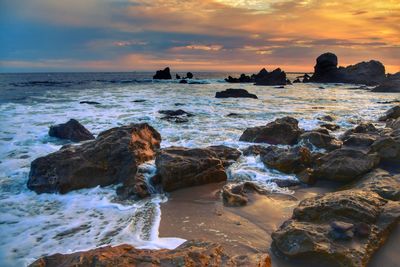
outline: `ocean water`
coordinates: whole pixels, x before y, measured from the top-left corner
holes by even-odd
[[[130,123],[147,122],[162,134],[162,147],[174,146],[201,147],[221,144],[242,149],[250,144],[237,141],[246,127],[263,125],[276,118],[289,115],[298,119],[302,128],[309,130],[317,127],[321,123],[317,118],[327,114],[336,116],[341,129],[337,135],[361,120],[374,120],[392,105],[380,103],[397,99],[399,95],[371,93],[354,85],[332,84],[296,84],[278,88],[271,86],[259,87],[249,84],[226,84],[223,79],[228,73],[194,73],[197,78],[190,84],[179,84],[177,80],[153,82],[150,73],[60,73],[56,74],[0,74],[0,258],[0,266],[25,266],[41,256],[56,253],[66,253],[94,248],[100,246],[128,243],[140,248],[173,248],[185,241],[178,237],[158,238],[158,228],[162,215],[158,204],[168,200],[168,196],[155,194],[151,199],[135,202],[115,202],[115,186],[80,190],[63,195],[55,194],[37,194],[27,189],[26,185],[31,162],[36,158],[58,150],[65,142],[48,136],[48,127],[53,124],[62,123],[71,118],[77,119],[95,135],[109,128]],[[241,158],[226,171],[231,180],[255,180],[271,191],[291,194],[290,189],[278,187],[271,179],[297,179],[293,176],[283,174],[265,167],[258,158],[249,156]],[[178,124],[162,120],[158,111],[165,109],[182,109],[195,115],[188,123]],[[228,88],[242,88],[257,95],[260,99],[216,99],[214,93]],[[149,177],[156,172],[153,161],[140,166]],[[98,101],[99,105],[80,104],[79,101]],[[229,117],[229,113],[238,113],[238,117]]]

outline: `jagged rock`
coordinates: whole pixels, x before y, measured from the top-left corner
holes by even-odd
[[[355,188],[372,191],[378,194],[383,198],[388,200],[399,201],[400,199],[400,175],[392,175],[386,171],[381,169],[375,169],[365,175],[352,186]]]
[[[330,136],[329,133],[325,133],[317,131],[309,131],[311,132],[306,132],[300,135],[298,140],[306,145],[313,146],[320,148],[326,149],[331,151],[339,148],[342,146],[342,142],[334,137]]]
[[[31,168],[27,185],[29,189],[33,190],[38,193],[51,193],[55,192],[66,193],[73,190],[98,186],[105,186],[120,183],[130,179],[134,179],[137,171],[137,166],[145,162],[154,158],[156,150],[159,149],[161,138],[160,134],[153,128],[144,122],[143,124],[133,124],[110,129],[99,134],[95,140],[75,146],[68,146],[46,156],[35,159],[31,164]]]
[[[175,74],[177,75],[175,76],[177,80],[181,80],[181,76],[179,74]]]
[[[156,159],[157,172],[160,178],[160,182],[163,188],[167,192],[182,188],[200,185],[210,183],[214,183],[227,180],[227,176],[224,167],[224,163],[212,149],[204,149],[196,148],[192,149],[181,147],[171,147],[160,150],[157,154]]]
[[[361,176],[371,170],[378,165],[379,161],[378,155],[374,154],[367,154],[359,150],[347,148],[342,148],[333,151],[319,158],[313,172],[313,176],[318,180],[323,179],[336,181],[343,182],[348,182],[353,181]]]
[[[258,143],[281,144],[285,144],[290,145],[295,144],[302,131],[298,126],[298,121],[291,117],[283,117],[269,123],[265,126],[263,126],[248,128],[244,131],[240,138],[240,141],[254,142]]]
[[[216,93],[215,97],[218,98],[249,98],[258,99],[258,97],[254,94],[249,93],[247,90],[243,89],[226,89],[225,91],[217,92]]]
[[[372,123],[362,123],[352,129],[347,130],[341,137],[341,140],[345,140],[352,135],[357,134],[367,134],[371,136],[379,136],[380,134],[380,130],[375,127]]]
[[[398,223],[400,216],[400,203],[386,200],[373,192],[353,189],[324,194],[301,201],[298,207],[294,209],[292,218],[284,222],[272,235],[273,242],[272,247],[276,254],[295,259],[304,259],[308,260],[317,259],[320,265],[328,263],[336,266],[365,267],[374,252],[383,244],[392,228]],[[358,240],[350,241],[355,235]]]
[[[241,155],[241,152],[237,149],[229,147],[223,145],[220,145],[216,146],[210,146],[206,148],[212,151],[216,154],[218,158],[222,160],[224,168],[230,165],[236,161]]]
[[[317,58],[313,76],[310,78],[310,82],[330,83],[343,83],[372,84],[376,84],[382,81],[385,77],[385,68],[382,63],[378,61],[372,60],[368,62],[362,62],[352,65],[345,67],[337,67],[338,63],[338,60],[336,55],[332,53],[324,53]]]
[[[312,157],[311,153],[307,148],[303,147],[286,148],[282,148],[275,146],[269,146],[261,151],[260,156],[261,161],[267,166],[285,173],[298,173],[302,171],[308,167],[312,165]]]
[[[180,266],[185,267],[204,266],[215,267],[224,266],[231,267],[248,266],[271,267],[271,261],[269,255],[261,253],[231,256],[226,253],[220,244],[199,240],[191,240],[172,250],[162,249],[158,250],[142,249],[138,249],[126,244],[115,246],[107,246],[86,251],[82,251],[69,254],[56,254],[40,258],[31,264],[30,267],[52,267],[67,266],[84,267],[91,266],[114,267],[137,266]]]
[[[395,119],[400,118],[400,105],[398,106],[393,107],[384,113],[386,114],[378,119],[380,120],[378,121],[385,121],[391,119]]]
[[[234,184],[228,184],[223,187],[222,192],[222,197],[224,205],[229,206],[243,206],[247,205],[248,201],[249,201],[247,193],[254,192],[261,194],[266,194],[268,193],[264,190],[258,185],[253,182],[242,182],[244,183]]]
[[[74,119],[70,119],[69,121],[65,123],[52,126],[50,126],[49,133],[48,131],[49,136],[56,137],[62,139],[66,139],[70,140],[74,142],[78,142],[83,141],[95,139],[95,137],[85,127],[76,120]]]
[[[362,148],[366,148],[372,145],[378,137],[378,136],[370,134],[362,133],[357,133],[346,136],[343,140],[343,145],[347,147],[352,147],[356,148],[357,147]]]
[[[279,68],[278,68],[270,72],[268,72],[264,69],[258,73],[255,77],[255,85],[270,85],[268,86],[275,85],[285,85],[287,84],[286,73]]]
[[[396,72],[398,73],[389,76],[389,75],[376,87],[373,90],[372,88],[372,92],[386,92],[393,93],[400,92],[400,72]]]
[[[137,199],[142,199],[147,197],[151,195],[144,175],[139,173],[132,179],[128,179],[124,181],[122,186],[118,187],[116,191],[120,199],[126,199],[130,198]]]
[[[370,149],[370,153],[378,153],[379,156],[381,161],[382,162],[398,164],[400,163],[400,140],[399,138],[387,137],[382,137],[374,142],[371,146]]]
[[[239,78],[235,78],[230,76],[224,80],[227,82],[232,83],[249,83],[254,82],[254,77],[251,77],[245,74],[241,74]]]
[[[321,127],[325,128],[331,131],[335,131],[341,128],[340,127],[340,126],[335,124],[329,123],[323,123],[325,124],[321,124]]]
[[[157,73],[153,76],[153,79],[172,79],[172,77],[170,73],[170,69],[171,68],[167,67],[163,70],[159,70],[155,72]]]

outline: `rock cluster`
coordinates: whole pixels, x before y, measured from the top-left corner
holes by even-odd
[[[278,68],[270,72],[268,72],[264,67],[263,69],[259,71],[259,73],[249,76],[245,74],[241,74],[239,78],[234,78],[230,76],[224,80],[230,83],[255,83],[255,85],[284,85],[288,84],[288,81],[286,77],[286,73],[280,69]]]
[[[108,246],[82,252],[77,252],[70,254],[56,254],[40,258],[31,264],[30,267],[45,267],[68,266],[84,267],[89,266],[120,267],[131,266],[180,266],[184,267],[201,266],[217,267],[222,266],[233,267],[248,266],[271,267],[271,261],[268,254],[258,253],[232,256],[226,253],[221,245],[217,243],[213,243],[200,240],[191,240],[172,250],[163,249],[159,250],[137,249],[129,245],[121,245],[113,247]]]

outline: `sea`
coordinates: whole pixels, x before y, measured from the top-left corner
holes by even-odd
[[[109,245],[127,243],[139,248],[159,249],[164,248],[173,249],[186,241],[178,236],[159,238],[158,229],[162,216],[159,204],[168,200],[168,195],[156,193],[150,198],[142,201],[116,201],[115,189],[118,185],[79,190],[64,194],[37,194],[26,187],[31,162],[35,159],[58,150],[69,142],[48,136],[49,125],[67,122],[71,118],[77,119],[95,135],[110,128],[131,123],[148,123],[160,132],[162,139],[161,146],[205,147],[212,145],[223,145],[243,149],[251,144],[239,141],[239,137],[247,127],[260,126],[282,116],[292,116],[299,120],[300,127],[309,130],[316,128],[322,123],[318,118],[325,115],[333,115],[341,129],[333,134],[338,136],[361,121],[375,120],[393,105],[388,102],[399,99],[399,94],[372,93],[360,85],[299,83],[283,86],[255,86],[251,84],[228,84],[223,79],[229,75],[239,76],[235,73],[194,73],[194,79],[187,84],[180,84],[178,80],[154,81],[150,72],[127,72],[123,73],[40,73],[0,74],[0,266],[26,266],[41,256],[57,253],[68,253]],[[296,179],[296,177],[265,168],[259,158],[252,156],[244,156],[226,170],[230,181],[253,180],[274,193],[293,194],[288,188],[281,188],[272,181],[276,179]],[[195,115],[186,123],[176,123],[162,120],[158,110],[182,109]],[[258,99],[237,98],[217,99],[215,93],[229,88],[241,88],[257,95]],[[153,160],[140,166],[149,178],[156,170]],[[94,101],[100,104],[81,104],[80,101]],[[288,78],[292,80],[300,74],[291,73]],[[233,112],[236,116],[227,116]]]

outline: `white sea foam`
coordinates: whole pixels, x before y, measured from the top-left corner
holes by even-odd
[[[26,188],[30,164],[35,158],[57,151],[65,142],[47,136],[49,125],[66,122],[69,118],[77,119],[96,135],[105,129],[129,123],[146,122],[157,128],[163,138],[162,147],[174,146],[201,147],[222,144],[242,149],[250,144],[238,141],[241,134],[246,127],[262,125],[278,117],[290,115],[300,119],[300,126],[310,130],[321,124],[316,118],[329,113],[338,117],[337,123],[344,128],[352,126],[348,119],[375,119],[389,106],[375,103],[381,100],[390,100],[391,96],[375,94],[360,90],[345,90],[346,86],[328,86],[323,90],[312,84],[298,84],[281,89],[248,85],[235,85],[258,95],[259,99],[214,99],[215,92],[231,87],[216,80],[206,80],[210,84],[142,83],[124,85],[118,84],[106,85],[102,88],[83,88],[79,90],[54,88],[29,96],[24,102],[5,102],[0,104],[0,218],[0,261],[2,266],[23,266],[45,253],[49,254],[58,252],[65,253],[111,244],[127,243],[144,248],[173,248],[185,241],[178,238],[158,238],[158,228],[161,217],[159,203],[168,200],[163,196],[155,195],[151,200],[132,203],[114,203],[115,187],[84,189],[63,195],[53,194],[37,195]],[[228,171],[230,179],[244,179],[255,180],[272,191],[291,194],[290,190],[278,187],[272,179],[296,179],[291,175],[287,175],[266,168],[257,157],[241,157],[239,162],[231,166]],[[163,116],[157,112],[163,109],[183,109],[194,114],[186,124],[176,124],[159,119]],[[150,175],[155,172],[154,161],[141,166],[141,171]],[[83,105],[78,103],[85,100],[96,101],[101,105]],[[228,117],[228,113],[238,113],[241,117]],[[146,102],[134,102],[141,99]]]

